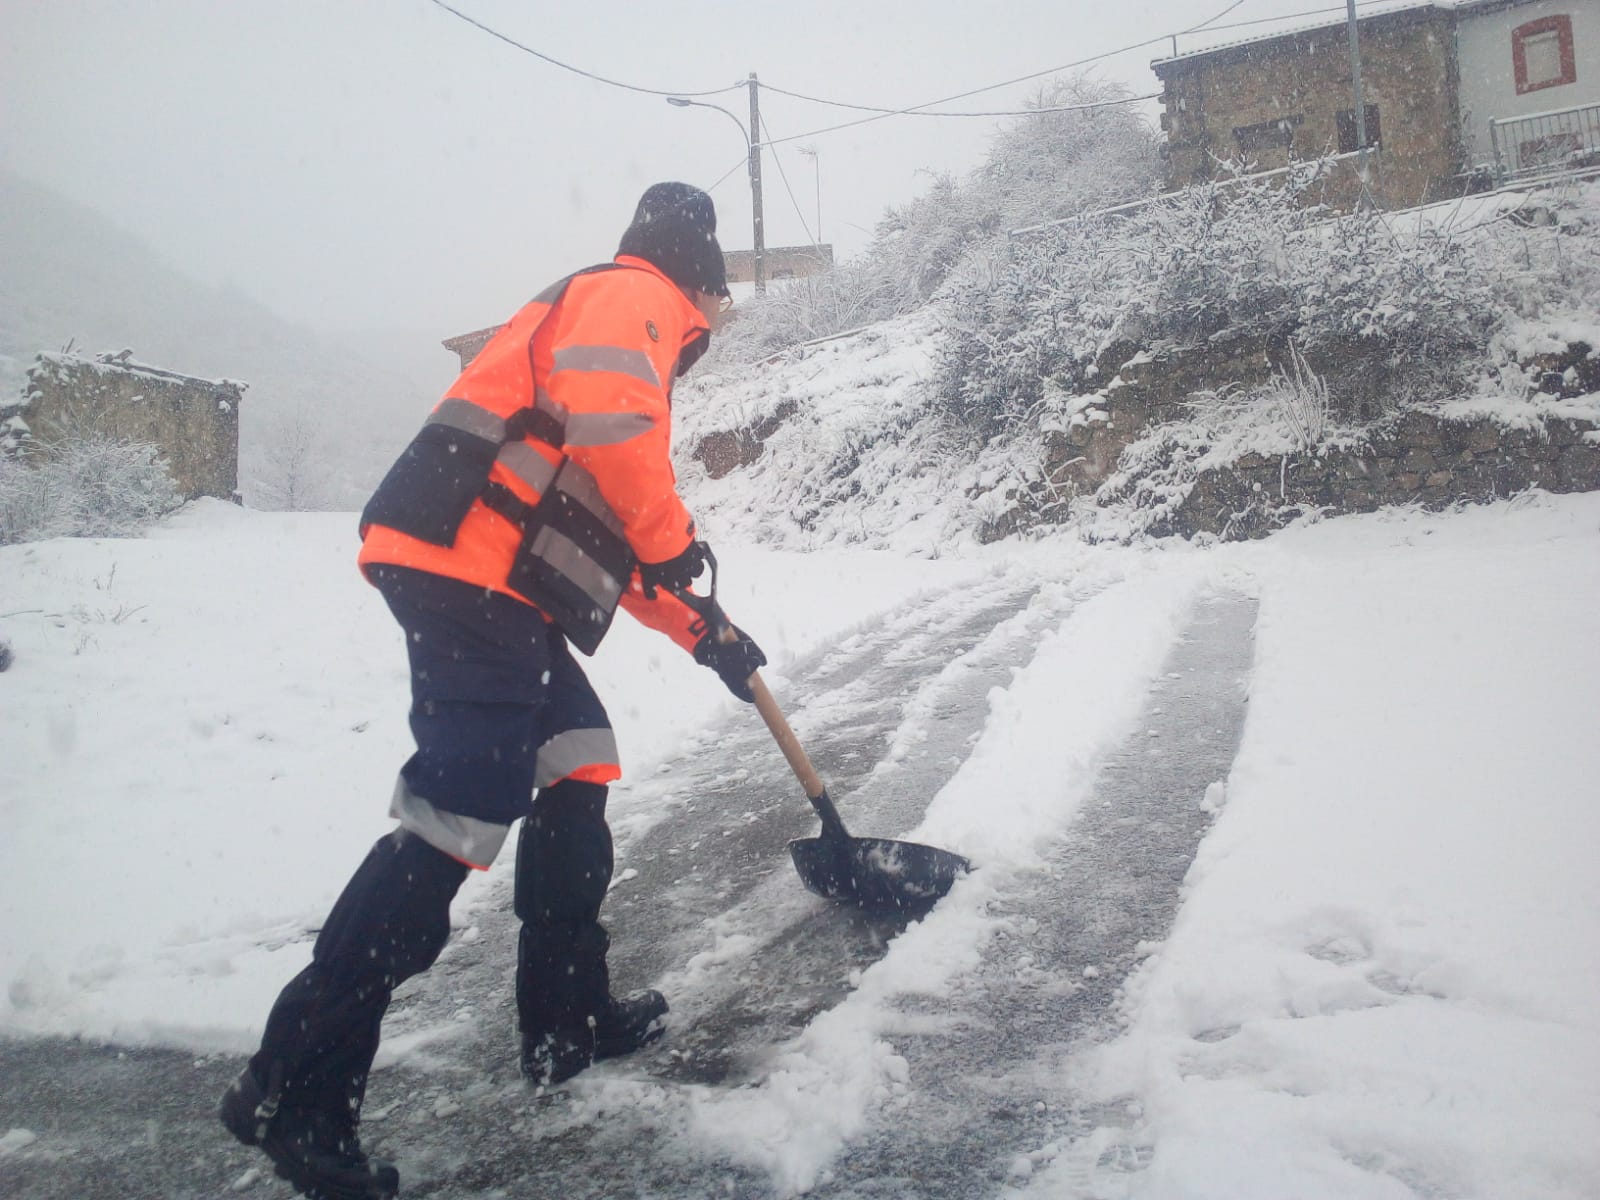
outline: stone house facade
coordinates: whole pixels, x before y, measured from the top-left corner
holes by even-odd
[[[1472,167],[1484,161],[1482,146],[1490,117],[1516,112],[1517,70],[1527,73],[1529,45],[1533,45],[1535,70],[1548,74],[1546,37],[1527,38],[1549,24],[1557,31],[1554,73],[1560,75],[1563,45],[1583,67],[1546,93],[1550,107],[1598,100],[1600,15],[1592,0],[1473,0],[1455,5],[1428,1],[1360,18],[1357,22],[1371,197],[1383,208],[1399,208],[1446,198],[1486,182]],[[1359,150],[1348,26],[1338,19],[1298,30],[1173,56],[1151,64],[1161,82],[1169,191],[1209,179],[1229,160],[1267,171],[1300,160]],[[1345,163],[1322,198],[1346,206],[1360,194],[1353,163]]]
[[[167,461],[171,475],[187,499],[208,496],[237,501],[239,410],[247,385],[236,381],[199,379],[140,363],[125,352],[90,359],[73,353],[41,353],[29,372],[21,402],[0,407],[0,440],[25,457],[48,455],[56,442],[87,434],[101,434],[121,440],[155,444]]]

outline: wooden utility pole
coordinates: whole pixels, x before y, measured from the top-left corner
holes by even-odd
[[[1361,182],[1362,191],[1359,203],[1364,208],[1370,204],[1368,186],[1367,140],[1357,18],[1354,0],[1346,0],[1348,28],[1352,69],[1353,113],[1358,152],[1358,172]]]
[[[757,294],[762,296],[766,291],[764,261],[764,226],[761,183],[761,141],[757,75],[751,72],[748,79],[750,109],[749,142],[749,174],[752,194],[754,287]]]

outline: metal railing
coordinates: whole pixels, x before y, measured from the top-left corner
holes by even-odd
[[[1226,175],[1209,181],[1222,188],[1252,183],[1296,173],[1309,182],[1325,177],[1338,165],[1356,163],[1361,157],[1360,151],[1349,151],[1319,158],[1298,160],[1287,166],[1248,174]],[[1174,202],[1179,199],[1182,189],[1164,192],[1109,207],[1077,213],[1045,222],[1008,231],[1007,238],[1016,238],[1081,221],[1131,212],[1148,206]],[[1371,149],[1375,153],[1380,148],[1375,145]]]
[[[1512,118],[1489,120],[1489,126],[1498,182],[1522,179],[1581,167],[1600,157],[1600,102]]]

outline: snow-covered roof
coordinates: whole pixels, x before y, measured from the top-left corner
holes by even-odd
[[[1296,24],[1281,25],[1269,32],[1234,39],[1152,60],[1151,67],[1156,70],[1173,63],[1192,60],[1244,46],[1344,26],[1348,22],[1344,14]],[[1401,14],[1433,9],[1452,12],[1494,4],[1505,4],[1508,0],[1403,0],[1376,12],[1358,13],[1357,22],[1363,24]],[[1255,23],[1274,23],[1291,18],[1277,18]]]
[[[501,323],[444,339],[441,343],[447,349],[457,351],[461,348],[483,343],[505,326]]]
[[[184,384],[195,384],[222,389],[236,388],[243,391],[248,385],[238,380],[198,377],[155,366],[131,357],[131,351],[125,349],[116,353],[106,352],[91,357],[70,351],[62,352],[43,351],[36,355],[35,369],[42,367],[55,370],[63,368],[88,369],[103,374],[116,372],[144,375]]]

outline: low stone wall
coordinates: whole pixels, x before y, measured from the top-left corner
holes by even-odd
[[[1052,486],[1070,494],[1090,494],[1114,473],[1123,451],[1154,425],[1184,418],[1186,400],[1197,392],[1227,383],[1248,387],[1267,382],[1274,370],[1273,360],[1262,339],[1219,339],[1200,345],[1151,354],[1130,343],[1115,343],[1097,356],[1096,375],[1107,382],[1095,402],[1076,416],[1070,427],[1045,434],[1043,466]]]
[[[1208,534],[1227,539],[1259,537],[1306,511],[1368,512],[1392,505],[1414,504],[1433,509],[1503,498],[1532,487],[1558,493],[1600,490],[1600,426],[1589,420],[1551,416],[1531,428],[1506,428],[1485,417],[1459,421],[1415,411],[1373,432],[1364,444],[1314,457],[1280,459],[1249,455],[1227,468],[1202,474],[1163,532],[1183,535]]]
[[[0,409],[0,426],[24,456],[48,454],[52,443],[96,432],[119,440],[152,443],[161,449],[173,477],[187,498],[206,496],[237,500],[239,410],[246,384],[198,379],[135,362],[124,353],[92,359],[72,354],[41,354],[30,370],[22,402]]]
[[[1600,437],[1594,422],[1580,417],[1531,418],[1526,427],[1506,427],[1485,416],[1455,419],[1415,408],[1382,420],[1381,409],[1415,382],[1364,344],[1331,347],[1309,357],[1309,365],[1345,398],[1346,416],[1370,430],[1359,445],[1286,460],[1248,455],[1224,469],[1201,473],[1186,501],[1151,533],[1239,538],[1261,536],[1305,511],[1367,512],[1396,503],[1438,508],[1501,498],[1531,487],[1560,492],[1600,490]],[[1090,496],[1116,471],[1123,452],[1157,425],[1186,417],[1185,401],[1197,392],[1226,384],[1247,388],[1266,383],[1281,364],[1288,342],[1275,338],[1223,339],[1153,355],[1124,344],[1109,348],[1097,365],[1108,385],[1068,428],[1046,435],[1043,466],[1054,495]],[[1549,399],[1600,392],[1600,358],[1581,342],[1527,364]],[[1066,506],[1028,512],[1026,499],[985,533],[989,537],[1005,536],[1027,525],[1066,519]]]

